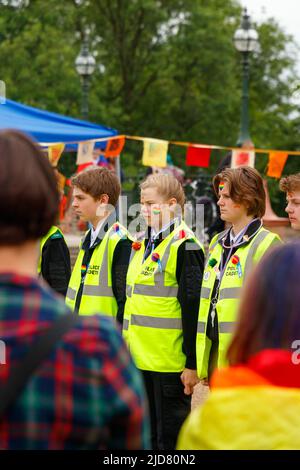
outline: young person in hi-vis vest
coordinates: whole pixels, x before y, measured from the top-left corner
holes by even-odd
[[[132,253],[127,276],[127,298],[124,315],[123,333],[137,367],[142,371],[148,398],[151,419],[152,443],[153,449],[171,449],[175,447],[178,432],[191,407],[191,395],[198,380],[196,370],[196,334],[200,292],[204,263],[204,249],[192,232],[181,218],[185,198],[182,186],[172,175],[164,174],[148,175],[141,185],[141,211],[147,225],[144,241],[132,243]]]
[[[65,302],[74,310],[83,315],[99,313],[116,318],[119,323],[123,322],[124,307],[126,299],[126,277],[131,249],[131,241],[126,230],[116,219],[115,209],[120,193],[120,183],[115,173],[105,168],[98,167],[87,170],[72,178],[73,192],[73,208],[81,220],[90,222],[92,227],[88,230],[81,244],[80,250],[72,272]]]
[[[202,379],[209,379],[213,370],[226,364],[225,356],[235,323],[242,287],[247,276],[256,262],[274,245],[280,243],[280,239],[278,235],[263,228],[262,219],[265,212],[265,193],[262,179],[257,170],[245,166],[234,169],[226,169],[214,177],[213,182],[214,189],[219,198],[218,202],[222,220],[231,225],[231,227],[213,238],[210,244],[208,257],[205,268],[202,285],[197,333],[197,366],[198,376]]]
[[[40,255],[38,263],[38,273],[50,286],[54,290],[65,297],[67,290],[71,274],[71,264],[69,250],[67,244],[61,231],[57,226],[52,226],[48,232],[40,241]]]

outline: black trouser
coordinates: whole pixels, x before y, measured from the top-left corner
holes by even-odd
[[[181,373],[163,373],[147,371],[142,371],[149,404],[150,417],[151,423],[151,435],[152,447],[154,450],[175,449],[178,434],[183,422],[191,410],[191,396],[184,395],[184,387],[180,379]]]

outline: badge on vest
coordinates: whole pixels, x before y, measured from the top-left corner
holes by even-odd
[[[217,265],[218,263],[218,261],[214,258],[209,258],[208,262],[208,266],[212,267],[214,270],[216,274],[217,279],[219,279],[220,275],[220,271]],[[209,279],[209,276],[208,277]]]
[[[208,281],[210,277],[211,272],[209,271],[205,271],[203,276],[203,280],[206,281]]]
[[[158,265],[159,271],[162,272],[162,266],[159,253],[154,252],[153,254],[152,252],[151,259],[152,261],[157,263]]]
[[[238,273],[238,277],[241,278],[242,276],[242,269],[239,257],[236,255],[234,255],[231,260],[232,264],[235,265]]]

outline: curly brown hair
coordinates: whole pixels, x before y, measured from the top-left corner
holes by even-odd
[[[296,174],[291,175],[281,178],[281,179],[279,183],[279,187],[281,191],[288,193],[296,191],[300,191],[300,172]]]

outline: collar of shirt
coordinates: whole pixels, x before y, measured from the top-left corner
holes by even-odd
[[[98,236],[101,229],[101,228],[106,220],[106,218],[105,218],[98,222],[98,223],[96,228],[91,227],[90,244],[90,248],[93,245]]]
[[[155,240],[161,237],[159,236],[161,235],[165,232],[170,228],[176,224],[176,220],[178,219],[172,219],[168,224],[164,225],[160,231],[156,232],[154,228],[151,229],[151,239],[153,240]],[[174,229],[170,230],[169,229],[169,234],[172,230]]]
[[[239,246],[247,245],[252,238],[252,237],[260,228],[262,224],[260,219],[256,218],[249,225],[246,231],[243,236],[243,238],[240,242]],[[219,240],[219,243],[225,247],[225,245],[229,245],[229,248],[232,244],[236,243],[241,234],[241,232],[239,232],[236,236],[232,236],[232,231],[230,227],[225,233],[223,238]]]
[[[237,241],[244,230],[244,228],[236,235],[235,236],[231,228],[230,232],[230,244],[231,244]]]

